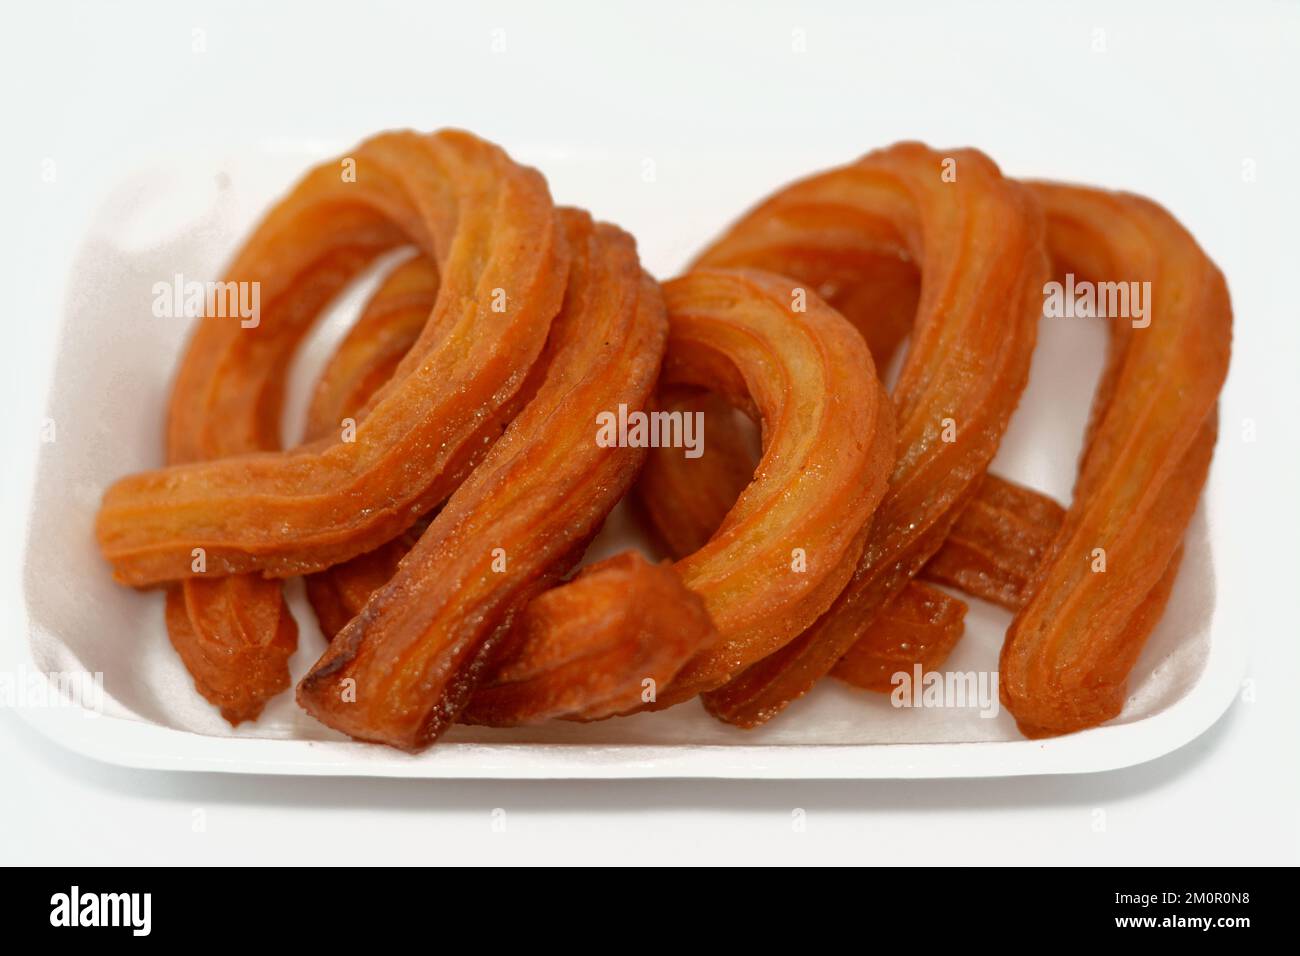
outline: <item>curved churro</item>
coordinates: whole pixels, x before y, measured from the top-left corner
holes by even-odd
[[[658,689],[668,685],[686,661],[717,636],[701,599],[688,589],[669,565],[651,565],[633,551],[584,568],[573,581],[540,594],[530,602],[518,621],[510,653],[480,684],[462,718],[465,723],[510,726],[558,718],[594,720],[625,713],[655,700]]]
[[[1047,556],[1029,586],[1029,600],[1011,624],[1001,656],[1001,698],[1028,737],[1064,733],[1095,725],[1120,713],[1127,677],[1168,598],[1184,533],[1197,504],[1213,450],[1217,426],[1217,400],[1229,363],[1232,312],[1224,277],[1183,227],[1161,207],[1137,196],[1040,182],[1033,187],[1047,213],[1050,246],[1057,273],[1073,273],[1088,281],[1150,282],[1149,313],[1137,326],[1128,316],[1114,317],[1108,359],[1096,397],[1072,504]]]
[[[849,583],[828,612],[797,639],[705,698],[713,715],[745,727],[767,721],[829,671],[871,623],[872,617],[902,590],[940,546],[988,464],[1025,383],[1046,272],[1041,213],[1028,190],[1002,177],[993,162],[972,149],[942,154],[916,144],[902,144],[785,188],[751,212],[699,258],[703,267],[757,261],[799,276],[801,264],[825,256],[889,253],[921,264],[922,286],[912,340],[893,395],[899,426],[899,459],[861,559]]]
[[[753,477],[707,543],[675,564],[686,585],[702,597],[722,639],[690,662],[653,706],[667,707],[718,684],[786,644],[820,615],[842,589],[861,550],[867,525],[883,492],[895,443],[888,397],[875,379],[870,353],[846,321],[817,297],[770,273],[701,269],[664,285],[671,325],[662,384],[711,388],[764,424],[764,451]]]
[[[277,453],[175,467],[125,478],[106,492],[96,526],[101,548],[123,583],[145,585],[192,576],[192,550],[203,548],[209,572],[230,574],[257,569],[273,577],[317,571],[376,547],[405,530],[461,480],[467,459],[500,423],[497,412],[518,392],[539,355],[563,294],[566,254],[546,185],[535,171],[516,165],[499,149],[462,132],[382,134],[354,150],[356,182],[343,181],[338,163],[314,170],[261,224],[229,273],[243,280],[260,282],[266,299],[334,249],[367,241],[374,247],[413,241],[437,262],[441,283],[430,324],[355,433],[355,440]]]

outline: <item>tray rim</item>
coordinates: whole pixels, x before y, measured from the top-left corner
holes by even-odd
[[[443,743],[415,756],[352,741],[318,741],[210,736],[122,717],[91,715],[79,706],[11,707],[27,725],[62,748],[106,764],[145,770],[315,776],[347,776],[428,779],[942,779],[1093,773],[1122,769],[1159,758],[1192,742],[1217,722],[1236,698],[1247,668],[1240,642],[1213,639],[1201,676],[1189,692],[1165,710],[1146,718],[1046,740],[942,743],[810,745],[796,744],[738,745],[697,744],[631,745]]]

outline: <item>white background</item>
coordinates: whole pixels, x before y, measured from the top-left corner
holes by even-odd
[[[1300,633],[1297,480],[1297,274],[1300,148],[1293,106],[1300,82],[1300,10],[1294,2],[1199,4],[976,5],[864,4],[716,5],[661,3],[404,6],[379,3],[289,6],[161,3],[120,8],[30,3],[11,9],[0,44],[4,290],[2,377],[8,441],[3,470],[3,638],[23,638],[19,591],[25,512],[67,269],[82,235],[61,225],[68,209],[87,209],[131,162],[169,150],[244,142],[353,141],[386,126],[464,126],[511,147],[593,156],[612,150],[655,159],[664,200],[659,218],[621,223],[642,238],[650,268],[667,274],[689,253],[669,240],[696,231],[689,210],[693,156],[735,156],[735,201],[737,211],[759,194],[743,174],[747,154],[818,156],[826,166],[903,137],[985,149],[1011,174],[1080,180],[1145,192],[1172,208],[1228,274],[1238,325],[1221,442],[1243,442],[1250,419],[1256,440],[1214,477],[1241,491],[1220,563],[1253,581],[1251,599],[1235,610],[1251,660],[1248,691],[1221,722],[1190,746],[1142,767],[1087,777],[937,782],[477,782],[290,779],[139,772],[106,766],[58,750],[11,714],[0,710],[0,862],[118,863],[359,862],[1080,862],[1203,863],[1300,861]],[[85,408],[87,416],[131,415],[131,408]],[[59,170],[55,184],[41,180],[49,159]],[[504,833],[492,829],[494,809],[505,810]],[[641,182],[639,164],[627,171],[629,190]],[[796,807],[807,814],[802,832],[791,825]]]

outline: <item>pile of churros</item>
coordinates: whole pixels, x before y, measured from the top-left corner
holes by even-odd
[[[558,719],[587,721],[676,706],[697,697],[716,719],[746,729],[766,723],[828,675],[871,692],[889,691],[894,673],[939,669],[963,632],[963,592],[1013,611],[999,663],[1001,701],[1028,737],[1092,728],[1121,712],[1128,674],[1164,609],[1215,445],[1218,396],[1230,363],[1231,307],[1223,276],[1184,228],[1157,204],[1130,194],[1006,178],[983,153],[902,143],[787,186],[762,201],[699,254],[685,275],[661,283],[641,269],[633,237],[579,209],[555,206],[543,176],[467,132],[385,132],[311,171],[261,221],[229,267],[227,280],[259,284],[261,317],[253,327],[214,314],[200,317],[177,372],[167,414],[167,466],[121,479],[105,492],[95,528],[100,549],[122,585],[165,589],[167,630],[198,691],[233,724],[257,718],[267,701],[288,688],[298,633],[281,582],[301,575],[328,645],[295,690],[300,707],[350,737],[418,752],[458,722],[501,727]],[[987,472],[1026,383],[1047,288],[1063,276],[1073,283],[1150,284],[1143,321],[1105,315],[1111,335],[1069,507]],[[402,248],[412,253],[389,270],[319,377],[300,446],[280,449],[286,367],[316,318],[352,282]],[[669,559],[657,564],[633,551],[582,567],[583,554],[613,508],[626,497]],[[693,443],[639,440],[628,425],[702,423]],[[891,392],[877,374],[905,347]]]

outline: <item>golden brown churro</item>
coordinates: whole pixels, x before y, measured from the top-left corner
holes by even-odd
[[[123,479],[106,492],[96,528],[101,547],[123,583],[145,585],[193,576],[193,550],[204,549],[208,574],[228,574],[256,570],[278,577],[317,571],[377,547],[405,530],[455,487],[484,436],[500,429],[498,412],[519,390],[540,353],[563,294],[567,254],[545,183],[537,172],[517,165],[497,148],[464,133],[392,133],[373,138],[354,150],[358,181],[341,181],[337,162],[318,167],[270,214],[251,238],[229,273],[275,294],[334,249],[368,241],[372,247],[412,241],[437,262],[441,281],[434,313],[389,391],[370,410],[351,441],[180,466]]]
[[[1197,505],[1217,434],[1217,399],[1229,366],[1232,312],[1224,278],[1186,230],[1160,206],[1136,196],[1051,184],[1033,186],[1048,215],[1050,247],[1057,273],[1073,273],[1089,281],[1150,282],[1150,313],[1138,324],[1125,315],[1113,318],[1110,350],[1095,400],[1073,501],[1060,530],[1029,586],[1029,600],[1011,624],[1001,658],[1001,695],[1023,732],[1031,736],[1064,733],[1095,725],[1120,713],[1127,676],[1168,598],[1185,530]]]
[[[750,262],[760,248],[767,267],[778,257],[789,273],[816,256],[883,248],[919,264],[923,282],[912,338],[893,396],[899,425],[898,460],[863,555],[850,581],[829,611],[800,637],[704,698],[713,715],[740,726],[754,726],[771,718],[827,673],[940,547],[992,457],[1026,380],[1047,271],[1041,212],[1028,189],[1002,177],[994,163],[973,149],[941,154],[917,144],[902,144],[787,187],[748,214],[700,257],[702,267]]]
[[[849,324],[814,294],[801,292],[786,279],[762,272],[698,270],[665,285],[671,329],[662,382],[666,385],[711,388],[764,423],[764,453],[751,480],[707,543],[675,564],[686,585],[702,597],[722,639],[689,663],[653,706],[665,708],[718,685],[789,642],[821,614],[843,588],[862,548],[869,521],[883,493],[894,445],[893,420],[887,396],[876,379],[870,354]]]

